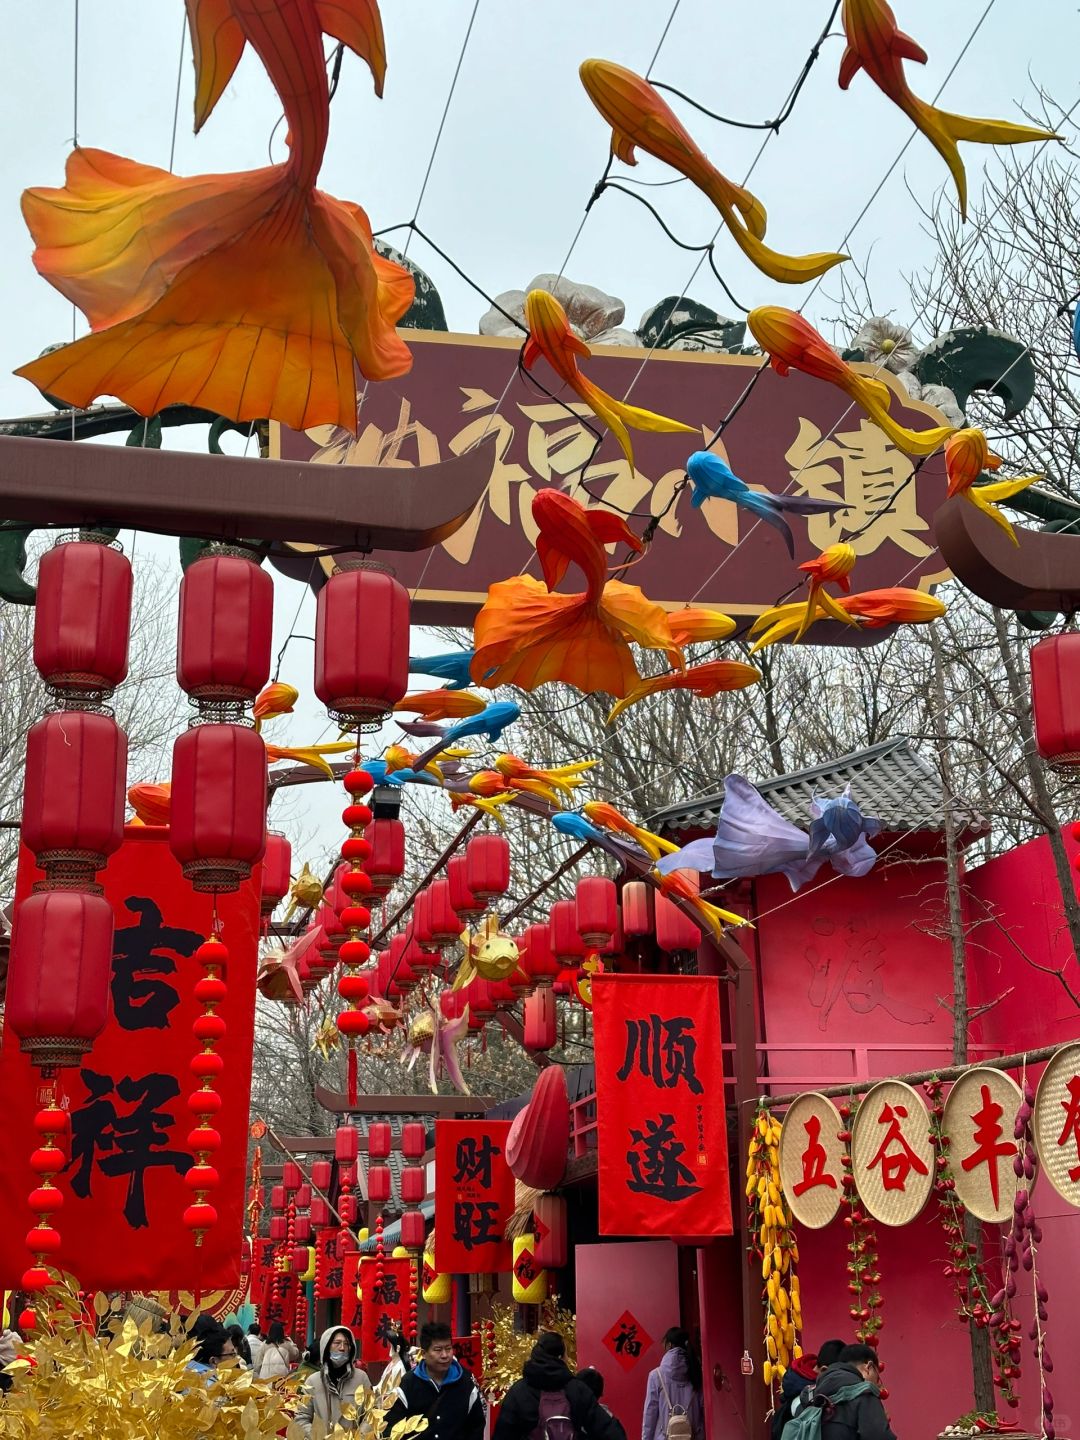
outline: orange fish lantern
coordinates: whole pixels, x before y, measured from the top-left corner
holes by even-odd
[[[441,689],[407,696],[393,706],[394,713],[414,713],[429,721],[470,718],[486,708],[489,702],[481,697],[464,690]]]
[[[659,859],[661,855],[674,852],[678,847],[671,842],[636,824],[610,803],[601,801],[589,801],[582,806],[582,812],[591,823],[602,828],[631,839],[653,860]]]
[[[128,790],[127,797],[139,824],[149,826],[165,826],[169,824],[171,807],[171,786],[169,782],[137,784]]]
[[[959,495],[991,518],[1008,536],[1015,546],[1019,543],[1012,525],[997,508],[997,503],[1008,499],[1025,489],[1041,477],[1037,475],[979,485],[975,483],[984,472],[997,470],[1002,463],[1002,458],[990,451],[985,435],[977,428],[965,428],[955,432],[946,443],[944,449],[949,497]]]
[[[550,488],[536,492],[531,511],[539,529],[536,546],[547,585],[523,574],[490,586],[487,601],[476,617],[472,674],[491,687],[510,684],[527,691],[556,680],[588,693],[603,691],[620,698],[640,679],[629,643],[666,651],[673,664],[681,664],[681,653],[672,638],[667,612],[646,598],[639,588],[607,578],[606,543],[623,543],[639,553],[643,547],[623,519],[605,510],[587,510],[562,492]],[[585,575],[586,591],[572,595],[551,593],[573,562]]]
[[[741,662],[721,660],[702,664],[682,671],[648,678],[642,681],[612,708],[607,718],[608,725],[625,710],[651,694],[675,690],[686,690],[700,698],[710,698],[722,692],[742,689],[761,680],[761,672],[752,666]]]
[[[255,700],[252,711],[256,723],[255,727],[258,731],[265,721],[292,713],[299,696],[297,688],[286,683],[276,681],[266,685]]]
[[[597,764],[597,760],[575,762],[564,766],[544,768],[531,767],[518,757],[504,753],[496,756],[495,769],[512,784],[516,781],[525,780],[537,781],[553,790],[561,792],[569,799],[574,790],[584,784],[583,775]]]
[[[634,464],[633,449],[629,434],[629,428],[652,432],[694,432],[694,427],[616,399],[587,378],[581,371],[578,359],[591,357],[591,349],[571,329],[565,310],[557,299],[547,291],[536,289],[526,296],[524,312],[530,335],[523,348],[522,363],[527,371],[533,368],[538,357],[543,356],[561,380],[572,389],[611,430],[632,468]]]
[[[660,890],[670,898],[676,897],[686,902],[704,926],[718,939],[722,936],[725,924],[735,927],[752,926],[750,921],[734,912],[730,912],[702,899],[696,886],[687,873],[677,870],[665,874],[651,872]]]
[[[845,594],[850,592],[850,574],[856,559],[854,548],[847,543],[839,543],[828,547],[812,560],[803,563],[797,568],[809,574],[811,583],[802,622],[793,639],[798,642],[815,619],[819,607],[831,617],[845,624],[855,624],[854,620],[839,606],[824,588],[827,583],[835,583]]]
[[[706,608],[689,606],[669,612],[669,625],[675,643],[680,647],[690,644],[709,643],[726,639],[735,632],[737,625],[734,619],[720,611]]]
[[[899,30],[894,13],[885,0],[843,0],[842,22],[847,42],[839,72],[839,88],[846,90],[861,68],[930,141],[946,163],[955,182],[962,218],[966,218],[967,187],[966,175],[957,142],[1009,145],[1058,138],[1053,132],[1041,128],[1000,121],[975,118],[948,113],[914,95],[907,82],[903,61],[926,64],[927,53],[912,37]]]
[[[315,189],[329,130],[329,93],[322,34],[343,42],[370,65],[380,91],[386,62],[381,23],[375,0],[295,0],[271,5],[262,0],[186,0],[196,72],[196,128],[203,124],[228,84],[247,43],[257,52],[280,98],[288,126],[289,156],[284,163],[236,174],[183,177],[99,150],[77,148],[68,160],[63,189],[30,189],[23,196],[23,213],[35,241],[34,263],[39,272],[84,312],[93,333],[23,366],[17,373],[71,405],[84,406],[103,393],[117,395],[139,413],[152,416],[171,403],[193,403],[235,420],[277,419],[297,430],[328,422],[356,431],[355,365],[370,381],[398,377],[411,367],[411,354],[395,328],[414,298],[410,272],[378,255],[365,212]]]
[[[778,253],[761,242],[768,222],[763,204],[743,187],[732,183],[714,167],[650,82],[622,66],[593,58],[582,63],[579,71],[585,89],[603,118],[612,126],[612,152],[627,165],[636,165],[636,145],[688,178],[714,204],[739,248],[763,273],[778,282],[796,284],[813,279],[849,257],[828,251],[798,257]]]
[[[827,613],[831,618],[844,617],[844,623],[855,623],[870,629],[901,623],[929,623],[945,614],[945,604],[935,596],[907,587],[888,587],[836,598],[829,597],[830,607],[827,612],[822,605],[822,594],[818,595],[814,621]],[[805,633],[806,606],[803,601],[774,607],[762,613],[751,628],[751,635],[762,632],[750,650],[755,651],[797,634]],[[833,605],[840,614],[834,614]]]
[[[771,367],[783,377],[794,369],[836,385],[863,408],[874,422],[896,446],[913,455],[928,456],[938,449],[954,431],[948,425],[915,432],[893,420],[889,413],[891,393],[883,382],[861,374],[839,356],[812,325],[796,312],[779,306],[762,306],[751,311],[747,318],[748,326],[761,347],[769,356]]]

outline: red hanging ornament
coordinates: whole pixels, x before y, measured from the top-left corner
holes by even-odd
[[[360,973],[370,958],[370,947],[362,937],[370,925],[370,912],[364,902],[372,892],[372,880],[362,867],[370,857],[370,846],[362,834],[371,821],[371,810],[360,798],[370,793],[373,778],[363,769],[353,769],[343,778],[350,800],[343,813],[343,819],[351,832],[342,847],[343,862],[337,877],[338,918],[344,934],[338,951],[345,970],[338,982],[338,993],[348,1007],[339,1013],[336,1027],[347,1042],[349,1096],[355,1100],[357,1067],[354,1042],[368,1033],[370,1021],[361,1006],[369,991],[367,978]]]
[[[400,1141],[401,1151],[404,1157],[409,1160],[419,1160],[423,1158],[427,1149],[427,1134],[425,1124],[420,1121],[407,1121],[402,1125]]]
[[[261,913],[264,918],[268,918],[289,893],[291,878],[291,845],[286,836],[277,831],[267,831],[266,846],[261,869]]]
[[[408,679],[409,597],[405,588],[385,571],[365,561],[358,568],[336,571],[318,593],[315,640],[315,691],[333,719],[360,730],[376,731],[406,692]]]
[[[29,895],[16,909],[6,996],[6,1018],[32,1063],[50,1073],[57,1067],[78,1065],[104,1027],[108,1017],[113,945],[113,910],[103,896],[80,890],[48,890]]]
[[[48,691],[72,708],[100,705],[127,676],[133,571],[127,557],[104,536],[97,540],[86,531],[80,538],[62,537],[40,560],[35,610],[33,656]]]
[[[658,947],[667,953],[697,953],[701,943],[701,931],[694,921],[678,906],[665,896],[658,893],[654,896],[655,930]],[[682,872],[689,875],[693,872]]]
[[[557,1037],[556,1000],[552,989],[549,985],[538,989],[526,998],[524,1006],[524,1047],[530,1054],[546,1051],[554,1047]]]
[[[486,909],[485,902],[474,894],[468,883],[466,855],[462,854],[451,857],[447,864],[446,871],[451,905],[458,915],[470,918],[482,915]]]
[[[381,896],[386,895],[404,871],[405,861],[405,831],[403,823],[398,818],[375,818],[369,828],[367,838],[371,848],[369,857],[363,862],[364,868],[371,878],[374,894]]]
[[[622,931],[627,938],[637,938],[653,934],[655,926],[653,906],[654,889],[644,881],[636,880],[625,883],[620,895]]]
[[[431,942],[440,951],[458,941],[465,927],[451,901],[449,880],[442,878],[433,882],[424,893],[428,896],[427,927]],[[425,937],[418,932],[417,938],[422,945]]]
[[[187,568],[180,586],[176,673],[178,683],[203,712],[219,720],[238,719],[266,683],[270,672],[273,598],[273,582],[246,551],[226,546],[214,546]]]
[[[522,964],[526,973],[534,984],[540,987],[549,987],[560,971],[560,964],[551,947],[550,925],[543,923],[527,926],[522,938]]]
[[[1031,695],[1037,751],[1053,768],[1068,770],[1080,765],[1080,634],[1067,633],[1044,638],[1037,642],[1030,650]]]
[[[560,967],[572,967],[576,970],[586,953],[586,946],[577,929],[577,911],[575,901],[567,899],[557,901],[552,905],[550,913],[550,935],[551,947]]]
[[[418,1206],[425,1197],[426,1189],[426,1178],[424,1166],[418,1165],[404,1165],[400,1173],[400,1199],[403,1206]]]
[[[30,728],[27,738],[21,841],[33,852],[50,886],[85,887],[122,843],[128,740],[111,715],[89,711],[58,711],[45,716]]]
[[[417,1208],[405,1210],[401,1216],[400,1225],[401,1244],[409,1250],[422,1250],[424,1246],[426,1237],[426,1224],[422,1211]]]
[[[477,899],[487,905],[505,893],[509,886],[510,858],[509,843],[505,836],[494,834],[474,835],[467,843],[465,855],[465,879],[468,888]]]
[[[195,890],[220,894],[237,890],[264,854],[266,838],[266,757],[264,741],[255,731],[237,724],[197,724],[178,737],[173,748],[170,832],[170,847]]]
[[[385,1160],[389,1158],[392,1146],[392,1130],[390,1124],[384,1121],[374,1121],[369,1124],[367,1139],[367,1151],[370,1159]]]
[[[368,1199],[370,1203],[380,1205],[388,1203],[391,1193],[391,1171],[389,1166],[385,1164],[370,1164],[368,1168]]]
[[[42,1107],[35,1116],[34,1124],[38,1134],[38,1146],[32,1153],[30,1162],[38,1181],[27,1202],[37,1218],[25,1240],[34,1260],[23,1274],[20,1287],[32,1297],[41,1293],[52,1283],[48,1265],[55,1264],[61,1241],[52,1220],[63,1204],[63,1194],[54,1183],[56,1175],[64,1168],[67,1159],[60,1142],[66,1138],[68,1123],[66,1112],[57,1106],[55,1084],[49,1081],[42,1095]],[[36,1325],[36,1312],[28,1306],[19,1317],[20,1328],[32,1331]]]
[[[195,983],[194,996],[203,1006],[203,1014],[192,1023],[193,1034],[203,1047],[192,1059],[190,1067],[200,1086],[188,1097],[188,1108],[196,1118],[195,1128],[187,1136],[195,1162],[185,1175],[185,1183],[194,1197],[183,1213],[183,1222],[193,1233],[196,1248],[201,1246],[206,1233],[217,1221],[217,1211],[208,1198],[219,1183],[219,1176],[211,1161],[221,1144],[221,1138],[212,1121],[222,1108],[222,1097],[214,1087],[224,1070],[224,1061],[215,1049],[226,1033],[226,1021],[216,1011],[228,992],[223,974],[229,958],[227,948],[215,935],[195,950],[195,958],[206,973]]]
[[[610,942],[618,926],[618,908],[616,887],[612,880],[598,876],[587,876],[578,880],[575,893],[575,918],[577,931],[588,951],[601,949]]]

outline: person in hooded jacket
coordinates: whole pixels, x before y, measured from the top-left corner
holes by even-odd
[[[543,1397],[558,1394],[566,1400],[555,1407],[558,1414],[569,1416],[575,1435],[592,1440],[625,1440],[625,1431],[617,1419],[599,1403],[590,1385],[573,1375],[566,1364],[564,1340],[556,1332],[541,1334],[524,1366],[522,1379],[513,1384],[503,1400],[492,1440],[527,1440],[540,1425],[542,1408],[548,1414],[552,1402]]]
[[[693,1440],[705,1440],[704,1408],[700,1362],[691,1346],[689,1334],[681,1327],[670,1327],[663,1337],[664,1352],[659,1366],[653,1369],[648,1377],[642,1424],[642,1440],[665,1440],[668,1420],[676,1407],[689,1418]]]
[[[780,1400],[775,1407],[770,1428],[770,1440],[782,1440],[784,1426],[792,1416],[794,1402],[802,1393],[813,1385],[818,1373],[818,1356],[813,1353],[805,1353],[792,1362],[783,1375],[780,1388]]]
[[[318,1351],[321,1361],[320,1368],[308,1377],[302,1391],[304,1398],[295,1418],[306,1436],[310,1436],[313,1421],[318,1418],[329,1431],[335,1424],[346,1428],[355,1428],[350,1421],[342,1418],[343,1407],[358,1404],[358,1393],[372,1388],[365,1370],[356,1368],[357,1350],[355,1338],[347,1327],[333,1326],[324,1331],[320,1337]]]
[[[817,1380],[812,1403],[825,1405],[821,1431],[822,1440],[896,1440],[879,1395],[880,1374],[876,1350],[864,1344],[853,1344],[844,1347],[836,1363],[830,1366]],[[866,1386],[853,1398],[837,1400],[837,1394],[848,1387]]]
[[[419,1342],[421,1358],[411,1370],[402,1374],[397,1388],[395,1401],[386,1414],[383,1433],[388,1436],[398,1422],[412,1417],[426,1418],[425,1440],[482,1440],[486,1423],[486,1413],[483,1399],[475,1379],[453,1354],[452,1329],[444,1322],[428,1322],[420,1329]]]

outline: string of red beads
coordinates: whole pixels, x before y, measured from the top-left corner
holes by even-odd
[[[226,998],[227,990],[223,975],[229,956],[227,949],[217,936],[212,936],[195,951],[195,958],[206,971],[194,986],[195,999],[203,1005],[203,1012],[192,1024],[193,1035],[202,1047],[191,1060],[190,1068],[200,1085],[188,1098],[188,1107],[197,1121],[188,1136],[188,1144],[194,1156],[194,1163],[185,1176],[185,1184],[192,1193],[192,1201],[183,1211],[183,1224],[193,1232],[195,1246],[201,1246],[206,1233],[217,1221],[219,1214],[208,1198],[221,1181],[218,1172],[211,1161],[221,1145],[221,1135],[212,1122],[221,1111],[223,1099],[214,1086],[224,1072],[224,1060],[215,1050],[226,1033],[226,1022],[216,1009]]]
[[[370,792],[374,782],[371,776],[360,768],[346,773],[343,784],[351,799],[341,816],[350,833],[341,846],[342,859],[348,867],[339,879],[343,902],[337,916],[347,936],[340,945],[339,955],[345,971],[338,979],[338,993],[347,1006],[338,1016],[338,1030],[346,1039],[351,1052],[356,1040],[365,1036],[370,1028],[368,1016],[360,1006],[369,994],[368,979],[359,971],[370,959],[370,947],[362,937],[370,925],[371,915],[365,901],[372,891],[372,880],[363,867],[371,855],[371,846],[363,833],[372,820],[372,810],[361,798]]]

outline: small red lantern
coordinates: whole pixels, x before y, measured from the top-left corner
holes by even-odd
[[[319,1159],[312,1162],[311,1167],[311,1182],[314,1189],[324,1192],[328,1191],[331,1183],[332,1175],[332,1162],[326,1159]]]
[[[621,894],[621,907],[622,929],[628,939],[653,934],[655,925],[653,907],[653,887],[643,881],[637,880],[624,883]]]
[[[272,1209],[278,1211],[283,1211],[287,1203],[285,1188],[283,1184],[278,1184],[271,1187],[270,1196],[270,1204]]]
[[[550,927],[546,922],[527,926],[522,938],[523,967],[532,981],[541,986],[550,985],[559,972],[560,965],[551,948]]]
[[[572,965],[577,969],[577,962],[584,958],[586,951],[585,943],[578,932],[576,904],[574,900],[559,900],[553,904],[550,913],[550,933],[551,947],[558,962],[563,968]]]
[[[701,931],[697,924],[680,908],[664,895],[657,893],[654,898],[654,909],[657,945],[667,953],[696,953],[701,943]],[[696,888],[700,882],[699,873],[692,871],[680,871],[682,875]]]
[[[441,949],[455,943],[460,937],[465,927],[451,901],[449,881],[444,878],[436,879],[426,890],[429,897],[427,917],[429,934],[432,942]]]
[[[253,729],[235,725],[212,723],[193,727],[177,738],[173,752],[170,848],[181,864],[183,873],[196,890],[220,893],[238,889],[264,853],[266,836],[266,757],[264,741]]]
[[[492,992],[492,983],[476,975],[461,991],[465,995],[469,1010],[469,1029],[478,1031],[482,1030],[489,1019],[496,1013],[497,1005]]]
[[[557,1024],[555,995],[551,987],[547,985],[539,988],[526,998],[524,1006],[524,1034],[523,1041],[525,1049],[531,1053],[547,1051],[555,1045],[557,1037]]]
[[[294,1219],[294,1240],[305,1246],[310,1243],[312,1233],[312,1222],[309,1214],[297,1214]]]
[[[575,918],[577,931],[587,949],[598,950],[611,940],[618,925],[618,909],[616,888],[614,882],[606,877],[590,876],[578,879],[575,895]]]
[[[335,1157],[339,1164],[347,1164],[356,1161],[359,1151],[357,1127],[350,1125],[342,1125],[335,1131]]]
[[[60,877],[90,879],[122,842],[128,744],[126,736],[109,715],[87,711],[51,712],[30,728],[27,739],[21,838],[51,879]]]
[[[81,540],[60,541],[42,557],[39,566],[34,629],[33,661],[51,693],[86,698],[108,696],[127,676],[132,586],[132,572],[129,560],[111,544]]]
[[[392,1130],[390,1124],[384,1121],[373,1121],[368,1128],[368,1152],[369,1158],[377,1160],[384,1160],[388,1158],[391,1152],[392,1144]]]
[[[486,908],[484,902],[473,893],[468,884],[466,855],[453,856],[447,863],[446,872],[451,905],[457,914],[469,918],[482,915]]]
[[[317,1229],[329,1227],[333,1222],[329,1202],[321,1196],[315,1195],[312,1199],[309,1213],[312,1226]]]
[[[418,1160],[423,1158],[426,1152],[427,1146],[426,1128],[422,1121],[407,1121],[402,1125],[400,1143],[402,1154],[407,1160]]]
[[[286,836],[276,831],[267,831],[266,847],[261,869],[261,912],[264,917],[271,915],[281,901],[288,895],[291,881],[291,845]]]
[[[403,1212],[400,1222],[400,1234],[401,1244],[409,1250],[423,1250],[426,1239],[426,1222],[422,1212],[418,1209],[411,1209]]]
[[[568,1233],[566,1200],[560,1195],[546,1193],[538,1196],[534,1202],[535,1235],[534,1258],[537,1264],[547,1269],[560,1269],[566,1267],[568,1260]]]
[[[282,1183],[286,1192],[294,1192],[298,1190],[303,1182],[301,1169],[298,1163],[293,1160],[285,1161],[283,1166]]]
[[[1054,768],[1069,770],[1080,765],[1080,634],[1072,632],[1042,639],[1030,649],[1031,692],[1037,751]]]
[[[400,1198],[403,1205],[418,1205],[424,1199],[426,1190],[426,1179],[424,1167],[417,1165],[407,1165],[402,1167],[400,1174]]]
[[[403,963],[420,977],[425,972],[434,971],[441,963],[441,951],[433,946],[429,939],[427,948],[421,946],[414,935],[414,927],[410,926],[405,933],[402,954]]]
[[[110,903],[101,896],[76,889],[31,893],[16,909],[6,996],[6,1018],[32,1063],[40,1067],[77,1066],[102,1030],[108,1018],[113,946],[113,915]]]
[[[465,880],[468,888],[477,899],[486,905],[506,892],[509,886],[510,864],[510,854],[509,843],[505,836],[494,834],[480,834],[467,841],[465,856]]]
[[[370,1203],[378,1205],[386,1204],[390,1200],[391,1190],[391,1171],[389,1166],[384,1164],[369,1165],[368,1172],[368,1199]]]
[[[270,676],[274,584],[268,574],[248,555],[222,547],[194,561],[185,572],[180,589],[176,676],[178,684],[197,702],[216,704],[228,702],[241,709],[253,700]]]
[[[447,988],[441,991],[439,995],[439,1009],[445,1019],[452,1020],[459,1018],[463,1013],[468,1000],[464,989],[454,991]]]
[[[371,846],[371,853],[363,867],[371,878],[374,894],[387,895],[395,880],[403,874],[405,862],[405,827],[398,818],[375,818],[367,829],[366,836]]]
[[[343,1193],[338,1200],[336,1209],[341,1222],[346,1225],[354,1225],[357,1217],[357,1200],[355,1195]]]
[[[408,689],[409,601],[408,591],[387,572],[366,564],[360,568],[336,571],[319,592],[317,603],[315,649],[315,691],[334,720],[351,727],[375,731]]]
[[[304,1182],[300,1186],[296,1192],[294,1198],[294,1202],[299,1210],[307,1210],[310,1206],[312,1199],[312,1187],[310,1183]]]
[[[285,1216],[281,1215],[271,1216],[269,1223],[269,1238],[274,1241],[278,1242],[283,1241],[287,1238],[287,1220]]]

